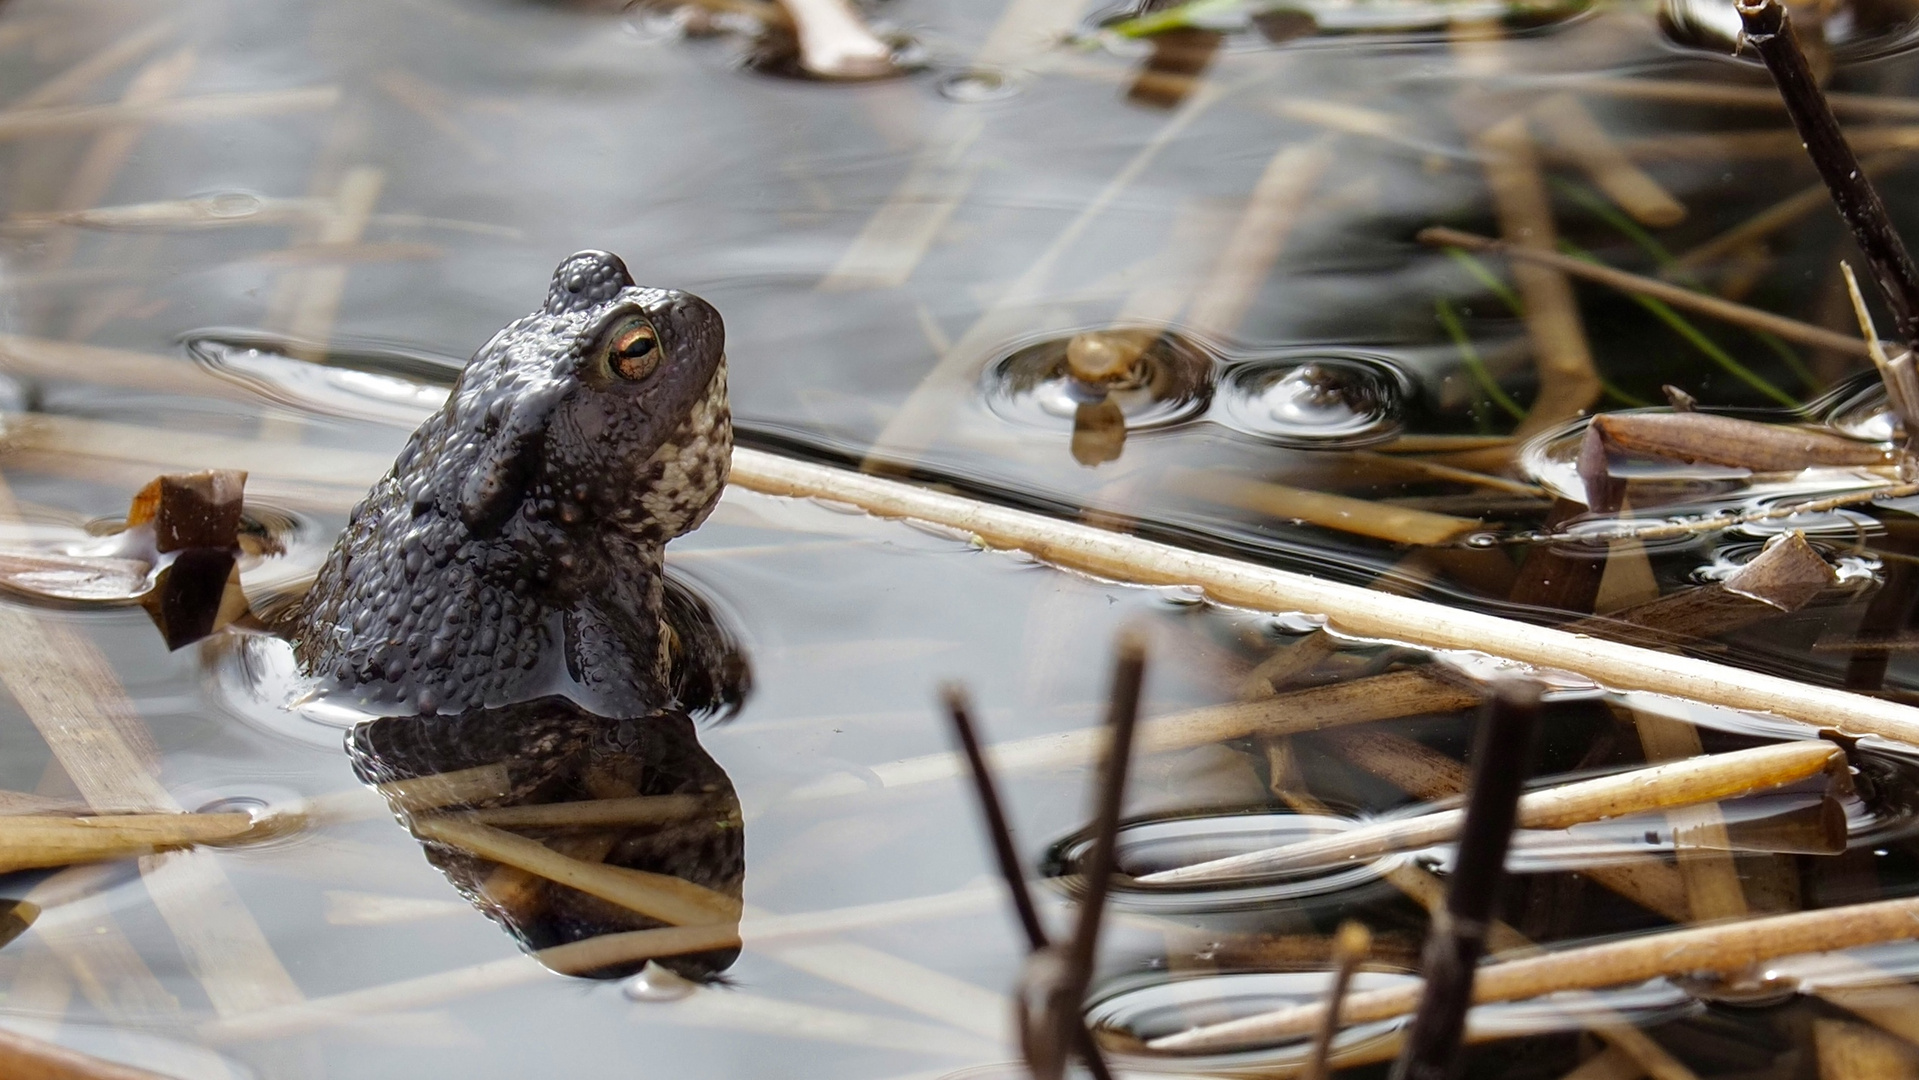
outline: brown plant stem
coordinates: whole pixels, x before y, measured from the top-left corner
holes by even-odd
[[[1485,720],[1480,726],[1472,760],[1472,776],[1463,830],[1444,908],[1434,915],[1422,962],[1424,989],[1405,1047],[1391,1074],[1394,1080],[1444,1080],[1461,1074],[1459,1051],[1478,961],[1484,953],[1487,929],[1493,919],[1539,712],[1540,686],[1532,681],[1510,680],[1497,684]]]
[[[1518,246],[1494,239],[1444,227],[1431,227],[1421,230],[1417,237],[1422,243],[1504,255],[1515,260],[1553,267],[1573,276],[1582,277],[1629,294],[1647,296],[1732,323],[1819,348],[1829,349],[1863,357],[1868,355],[1865,342],[1857,338],[1651,278],[1616,269],[1552,251]]]
[[[1111,738],[1098,789],[1093,841],[1084,876],[1084,891],[1079,904],[1079,919],[1066,953],[1066,969],[1061,984],[1061,996],[1070,1009],[1073,1027],[1083,1030],[1082,1009],[1091,978],[1107,893],[1117,866],[1117,839],[1140,704],[1145,658],[1143,637],[1129,630],[1120,639],[1108,719]]]
[[[998,865],[1012,899],[1017,917],[1028,942],[1028,953],[1038,953],[1051,947],[1051,943],[1040,921],[1012,839],[1010,829],[990,766],[986,760],[972,719],[966,694],[957,686],[948,686],[943,693],[944,701],[970,768]],[[1111,1080],[1111,1074],[1095,1039],[1082,1021],[1069,1032],[1069,1036],[1093,1080]]]
[[[1000,872],[1008,887],[1018,921],[1027,939],[1029,952],[1046,948],[1050,942],[1039,919],[1011,835],[997,787],[970,716],[969,702],[963,690],[956,685],[945,688],[942,697],[968,763]]]
[[[1743,22],[1745,40],[1757,51],[1773,77],[1788,112],[1812,160],[1854,236],[1892,310],[1901,339],[1909,345],[1919,339],[1919,273],[1884,204],[1847,141],[1800,48],[1785,8],[1775,0],[1741,1],[1736,6]]]
[[[1340,1028],[1339,1008],[1347,993],[1353,975],[1372,950],[1372,936],[1363,924],[1348,920],[1340,926],[1333,945],[1334,976],[1326,998],[1327,1006],[1320,1026],[1315,1034],[1312,1051],[1300,1076],[1300,1080],[1325,1080],[1330,1074],[1328,1067],[1331,1046]]]

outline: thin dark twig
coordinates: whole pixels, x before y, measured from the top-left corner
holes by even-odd
[[[1017,916],[1031,952],[1046,948],[1050,943],[1038,916],[1013,840],[999,795],[970,716],[969,704],[962,688],[950,684],[943,691],[944,701],[972,773],[977,796],[983,812],[999,869],[1008,887]]]
[[[971,718],[969,704],[962,687],[950,685],[943,690],[944,701],[970,767],[999,868],[1006,883],[1031,952],[1037,954],[1053,948],[1038,917],[997,788]],[[1082,1019],[1071,1027],[1066,1035],[1094,1080],[1112,1080],[1112,1075],[1090,1030]]]
[[[1144,666],[1144,644],[1140,635],[1128,631],[1120,640],[1108,720],[1111,739],[1098,790],[1093,842],[1083,876],[1085,892],[1080,901],[1078,922],[1069,949],[1065,988],[1074,1003],[1083,1001],[1091,976],[1107,892],[1117,863],[1117,837],[1139,708]]]
[[[1826,184],[1839,211],[1851,229],[1893,313],[1900,336],[1910,347],[1919,342],[1919,271],[1892,222],[1884,204],[1848,143],[1798,44],[1785,8],[1777,0],[1739,1],[1736,5],[1743,21],[1745,40],[1754,47],[1768,68],[1811,159]]]
[[[1392,1080],[1443,1080],[1460,1075],[1460,1047],[1476,969],[1498,895],[1539,709],[1540,686],[1531,680],[1509,679],[1496,684],[1488,712],[1475,741],[1467,810],[1444,907],[1435,912],[1422,959],[1423,991],[1405,1047],[1392,1072]]]

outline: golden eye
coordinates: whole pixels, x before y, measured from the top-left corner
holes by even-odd
[[[654,329],[644,320],[635,319],[618,327],[609,339],[607,354],[608,366],[614,374],[626,380],[636,381],[646,378],[657,366],[659,354],[657,338]]]

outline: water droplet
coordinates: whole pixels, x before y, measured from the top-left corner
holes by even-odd
[[[1267,441],[1305,449],[1355,447],[1386,441],[1398,434],[1409,380],[1392,361],[1362,354],[1312,352],[1265,359],[1234,365],[1222,379],[1215,415],[1224,424]]]
[[[974,104],[1003,100],[1018,93],[1019,86],[1001,73],[990,69],[971,69],[952,74],[939,81],[936,88],[942,96],[959,103]]]
[[[256,816],[268,809],[268,802],[259,798],[248,796],[228,796],[213,800],[195,808],[194,812],[206,814],[233,813],[243,813]]]
[[[264,204],[262,199],[255,195],[243,192],[227,192],[210,197],[206,203],[207,213],[213,217],[223,219],[233,219],[249,217],[258,213]]]
[[[621,991],[628,999],[639,1002],[667,1002],[681,1000],[691,995],[699,989],[698,984],[652,961],[648,961],[642,970],[622,982]]]

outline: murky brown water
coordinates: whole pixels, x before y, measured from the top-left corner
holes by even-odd
[[[1171,49],[1094,32],[1117,14],[1066,0],[944,5],[892,0],[869,13],[914,43],[907,77],[845,86],[746,71],[741,36],[686,37],[668,12],[496,0],[242,4],[12,1],[0,8],[4,479],[19,507],[4,547],[83,550],[158,471],[247,468],[248,510],[284,551],[242,560],[254,608],[270,614],[299,594],[356,501],[479,344],[539,301],[555,262],[585,246],[620,253],[638,281],[695,290],[723,311],[742,444],[888,471],[986,498],[1243,558],[1549,624],[1720,581],[1787,529],[1802,530],[1835,574],[1803,607],[1656,641],[1726,663],[1908,701],[1919,685],[1910,638],[1914,496],[1632,541],[1579,505],[1578,423],[1537,374],[1538,332],[1500,259],[1462,259],[1413,240],[1429,224],[1498,236],[1486,134],[1525,109],[1560,237],[1615,267],[1667,275],[1842,334],[1857,333],[1835,265],[1853,249],[1824,203],[1750,243],[1708,244],[1816,180],[1777,109],[1679,99],[1673,84],[1770,89],[1759,68],[1719,55],[1713,11],[1609,7],[1495,34],[1486,8],[1315,8],[1325,32],[1272,45],[1241,17],[1185,83]],[[1421,669],[1429,653],[1312,633],[1312,619],[1218,610],[1186,591],[1104,583],[899,522],[736,490],[668,561],[742,646],[754,687],[735,717],[703,722],[688,774],[737,795],[743,854],[747,928],[721,985],[567,978],[543,969],[465,899],[360,780],[341,744],[358,715],[307,702],[284,643],[232,632],[169,654],[137,606],[10,598],[0,788],[61,801],[86,790],[49,748],[48,724],[123,700],[108,678],[40,697],[102,655],[154,747],[159,790],[185,809],[320,809],[309,827],[258,845],[0,880],[46,910],[0,953],[0,1025],[180,1077],[933,1077],[1002,1075],[1020,947],[932,692],[964,678],[992,742],[1020,743],[1003,779],[1022,851],[1062,916],[1088,807],[1088,761],[1039,738],[1098,723],[1116,628],[1133,620],[1153,631],[1147,716]],[[1723,804],[1733,854],[1674,859],[1676,819],[1647,814],[1552,833],[1515,853],[1506,921],[1548,945],[1909,894],[1919,878],[1909,804],[1918,751],[1876,738],[1855,749],[1856,793],[1806,783]],[[1323,872],[1117,893],[1091,1014],[1120,1038],[1148,1038],[1324,993],[1327,936],[1342,917],[1365,919],[1378,940],[1368,986],[1407,980],[1427,918],[1404,882],[1445,861],[1437,847]],[[1320,734],[1271,723],[1142,758],[1120,861],[1135,876],[1405,811],[1450,794],[1473,714],[1454,703]],[[1472,1076],[1564,1077],[1601,1048],[1590,1030],[1625,1017],[1699,1077],[1834,1077],[1820,1039],[1911,1037],[1912,948],[1889,944],[1825,984],[1677,978],[1485,1010]],[[1681,328],[1622,294],[1581,283],[1574,294],[1605,410],[1661,401],[1665,383],[1740,417],[1808,420],[1871,441],[1892,431],[1862,355],[1795,344],[1689,314]],[[1534,773],[1566,780],[1672,756],[1812,737],[1813,726],[1557,677]],[[1894,102],[1847,115],[1897,217],[1919,236],[1905,172],[1918,70],[1902,53],[1911,12],[1892,4],[1834,20],[1835,89]],[[1892,482],[1882,470],[1773,475],[1695,466],[1635,478],[1640,523],[1755,512]],[[1684,211],[1682,222],[1634,224],[1567,138],[1572,108]],[[1199,1058],[1129,1054],[1128,1066],[1174,1074],[1287,1075],[1298,1044]],[[1378,1025],[1345,1037],[1361,1058],[1389,1032]],[[1847,985],[1892,985],[1875,1013]],[[1112,379],[1074,377],[1121,351]],[[1546,544],[1551,528],[1598,538]]]

